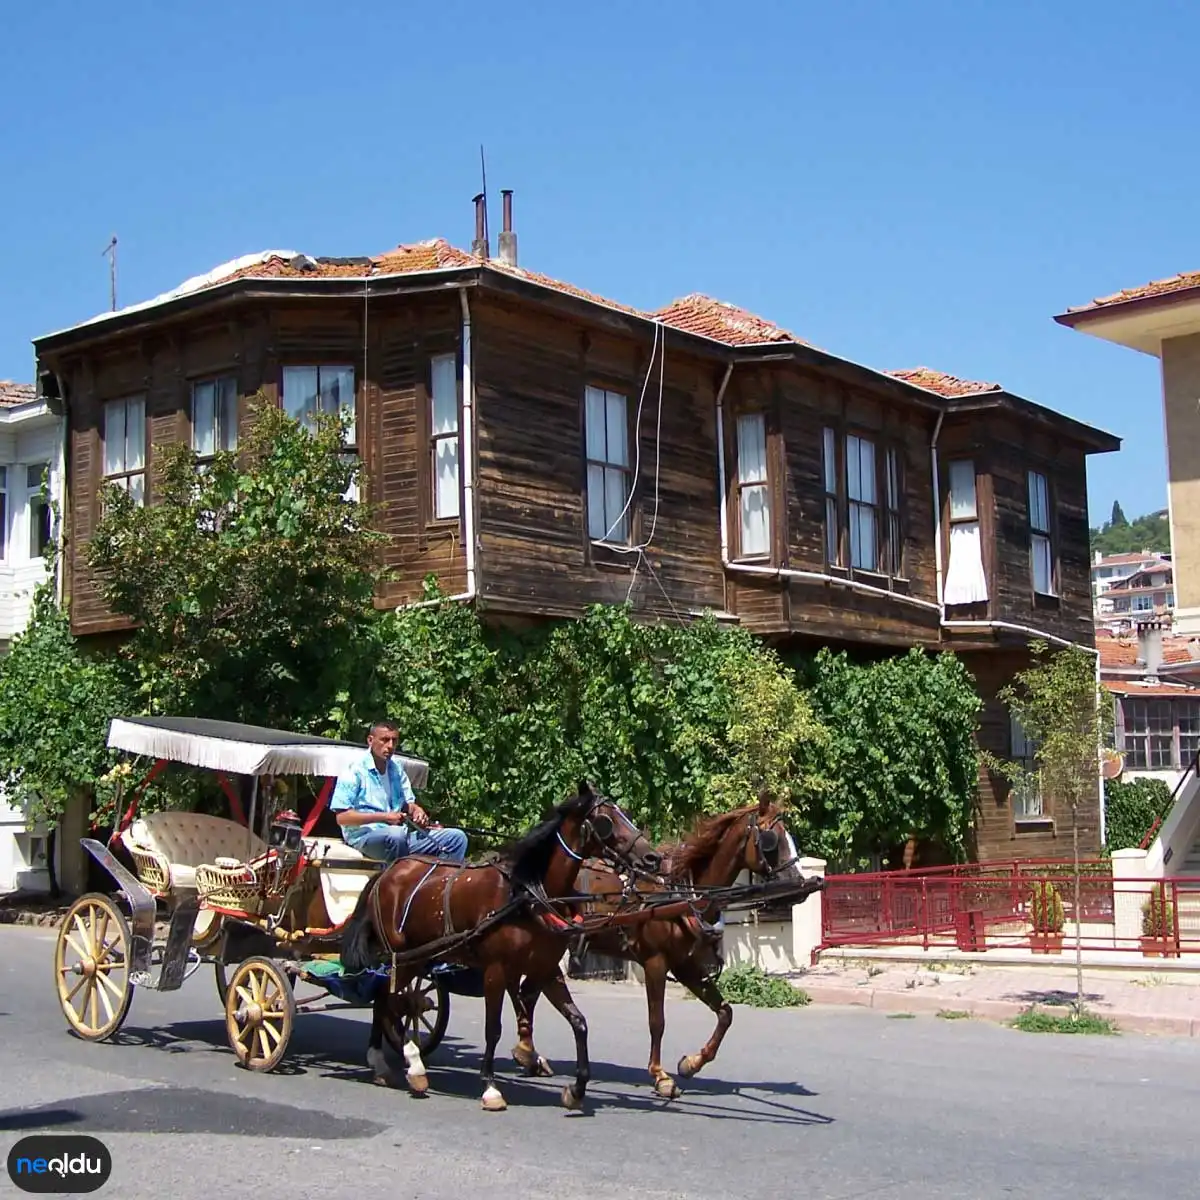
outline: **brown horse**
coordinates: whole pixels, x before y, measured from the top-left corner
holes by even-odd
[[[522,976],[534,981],[573,1027],[577,1051],[576,1080],[563,1089],[562,1104],[569,1109],[580,1108],[590,1075],[586,1021],[574,1002],[558,967],[573,928],[553,911],[551,900],[572,895],[583,858],[595,854],[614,859],[625,869],[655,870],[661,862],[648,841],[614,802],[593,792],[588,783],[580,783],[577,795],[560,804],[550,816],[489,865],[460,865],[418,855],[401,859],[382,872],[365,889],[343,935],[341,958],[347,972],[358,972],[390,955],[430,947],[429,957],[482,969],[486,1043],[481,1070],[484,1109],[498,1111],[507,1107],[494,1078],[494,1052],[501,1033],[501,1014],[506,991],[515,1001]],[[381,1043],[392,997],[382,988],[375,1001],[367,1059],[379,1082],[389,1082]],[[427,1093],[428,1083],[418,1047],[411,1039],[404,1046],[409,1089],[418,1096]],[[394,965],[393,989],[400,996],[428,960]]]
[[[657,1094],[670,1100],[680,1094],[677,1084],[661,1065],[661,1047],[665,1024],[665,990],[668,972],[713,1010],[717,1017],[717,1028],[698,1054],[682,1056],[677,1073],[690,1078],[715,1058],[733,1017],[731,1006],[724,1000],[716,984],[724,964],[721,946],[723,923],[717,905],[710,905],[701,917],[657,918],[628,928],[614,927],[588,936],[587,945],[602,953],[638,963],[643,967],[649,1015],[650,1049],[649,1071]],[[662,872],[657,880],[636,880],[637,891],[647,893],[660,890],[686,893],[686,889],[730,886],[744,869],[768,879],[800,880],[798,854],[778,808],[762,793],[757,804],[703,820],[678,846],[662,847]],[[542,987],[534,978],[526,978],[513,1001],[517,1015],[518,1041],[511,1054],[528,1075],[550,1075],[554,1070],[537,1052],[533,1042],[533,1011]],[[588,915],[613,911],[613,899],[618,899],[623,885],[615,870],[601,863],[586,863],[580,874],[579,889],[598,898]]]

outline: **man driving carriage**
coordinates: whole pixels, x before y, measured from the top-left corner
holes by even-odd
[[[390,863],[411,854],[422,854],[462,862],[466,856],[467,836],[461,829],[431,827],[428,815],[416,801],[408,776],[402,764],[393,758],[398,740],[398,727],[389,720],[378,720],[371,726],[367,741],[368,751],[339,777],[330,805],[346,843],[370,859]]]

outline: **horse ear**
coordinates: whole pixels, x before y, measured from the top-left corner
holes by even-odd
[[[766,815],[771,806],[771,795],[767,788],[763,787],[758,791],[758,809],[759,815]]]
[[[585,779],[580,779],[577,785],[578,791],[578,795],[582,797],[592,797],[594,793],[589,781]]]

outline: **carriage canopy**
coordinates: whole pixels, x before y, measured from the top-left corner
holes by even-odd
[[[248,775],[299,775],[335,778],[365,751],[365,745],[275,729],[208,719],[176,717],[113,718],[110,723],[107,746],[131,753],[233,774]],[[429,763],[406,753],[395,756],[407,773],[414,790],[427,785]]]

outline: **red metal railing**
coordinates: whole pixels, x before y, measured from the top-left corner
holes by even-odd
[[[1172,791],[1171,799],[1165,814],[1156,818],[1151,827],[1138,847],[1143,850],[1148,849],[1165,818],[1173,809],[1181,791],[1193,775],[1200,773],[1200,752],[1191,761]]]
[[[1052,861],[971,865],[967,867],[827,877],[822,896],[822,948],[882,945],[956,948],[961,950],[1020,949],[1049,953],[1075,950],[1076,937],[1085,950],[1112,950],[1173,957],[1183,953],[1200,953],[1200,878],[1175,877],[1156,881],[1113,881],[1109,862],[1092,860],[1081,865],[1080,900],[1077,923],[1070,863]],[[1062,918],[1058,928],[1034,929],[1032,902],[1036,891],[1053,886],[1062,910],[1051,901],[1049,910]]]

